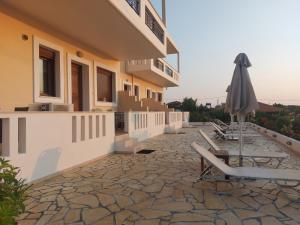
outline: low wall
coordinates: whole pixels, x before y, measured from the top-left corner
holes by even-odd
[[[189,123],[190,113],[188,112],[182,112],[182,116],[183,126],[185,126],[189,125]]]
[[[13,165],[21,168],[21,176],[28,181],[32,181],[94,159],[101,156],[111,153],[113,150],[115,131],[114,126],[114,113],[84,113],[66,112],[62,113],[50,112],[30,112],[19,113],[0,113],[0,117],[3,123],[2,126],[2,148],[1,155],[10,160]]]
[[[169,129],[177,129],[182,128],[183,120],[183,116],[182,112],[166,112],[166,127],[167,131]]]
[[[125,131],[128,132],[129,136],[133,138],[135,138],[139,141],[142,141],[147,139],[164,133],[165,125],[165,113],[163,112],[127,112],[124,114],[125,124]]]
[[[300,141],[294,139],[286,136],[274,131],[268,129],[261,126],[257,125],[253,123],[247,122],[247,126],[252,128],[259,132],[260,133],[283,145],[288,148],[294,152],[298,154],[300,154]]]

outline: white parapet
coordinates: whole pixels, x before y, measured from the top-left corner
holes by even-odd
[[[128,132],[129,136],[133,138],[135,138],[139,141],[141,141],[164,133],[165,125],[165,112],[126,112],[124,117],[125,119],[125,131]]]
[[[246,121],[246,125],[254,129],[260,133],[283,145],[288,148],[294,152],[298,154],[300,154],[300,141],[297,140],[284,135],[269,129],[263,127],[253,123],[247,122]]]
[[[184,127],[188,127],[189,125],[190,112],[182,112],[182,117],[183,125]]]
[[[101,113],[61,112],[57,113],[53,112],[21,112],[19,113],[0,113],[0,119],[2,119],[2,138],[1,155],[8,159],[15,166],[20,167],[21,171],[20,176],[28,181],[32,181],[44,177],[85,162],[89,161],[113,152],[115,131],[114,126],[114,113]]]
[[[183,116],[182,112],[166,112],[166,129],[165,127],[166,132],[173,132],[175,130],[182,128],[183,122]]]

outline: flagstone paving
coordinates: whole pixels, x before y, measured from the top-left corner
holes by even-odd
[[[33,185],[28,192],[30,197],[26,202],[26,211],[19,219],[19,225],[159,225],[240,225],[293,225],[300,224],[300,188],[280,188],[276,185],[264,180],[233,180],[229,181],[197,180],[200,173],[200,159],[198,154],[191,149],[190,145],[193,141],[197,141],[205,146],[207,145],[199,135],[196,128],[186,128],[182,130],[185,134],[166,134],[144,141],[143,146],[148,149],[155,149],[156,151],[148,155],[122,155],[114,154],[87,165],[82,166]],[[244,148],[271,151],[287,151],[285,148],[262,136],[254,139],[253,144],[246,144]],[[290,159],[285,160],[282,167],[300,168],[300,158],[292,154]],[[227,150],[238,148],[238,143],[217,141],[218,145]],[[202,127],[212,138],[214,131],[209,127]],[[246,160],[244,164],[250,164]],[[235,164],[236,160],[230,162]]]

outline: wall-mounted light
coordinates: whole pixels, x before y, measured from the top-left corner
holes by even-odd
[[[82,58],[84,54],[80,51],[77,51],[76,54],[78,57]]]
[[[29,39],[28,35],[24,34],[22,34],[22,40],[27,41]]]

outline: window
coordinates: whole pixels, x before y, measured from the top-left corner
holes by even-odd
[[[56,97],[56,88],[55,63],[55,55],[56,55],[55,51],[46,48],[40,45],[39,50],[39,62],[40,82],[40,96],[47,96]]]
[[[157,97],[159,102],[162,102],[162,93],[157,93]]]
[[[123,89],[125,90],[123,91],[128,91],[130,95],[131,93],[131,85],[126,83],[124,83]]]
[[[147,98],[151,98],[151,91],[152,90],[148,89],[146,91]]]
[[[138,99],[139,97],[139,86],[135,85],[134,86],[134,97],[135,95]]]
[[[152,99],[156,100],[156,93],[154,92],[152,92]]]
[[[113,77],[114,73],[108,70],[98,67],[97,68],[97,101],[102,102],[113,102]]]
[[[64,70],[63,49],[60,47],[47,41],[42,40],[34,36],[34,47],[33,52],[34,60],[33,58],[34,66],[34,101],[40,103],[64,103]]]

